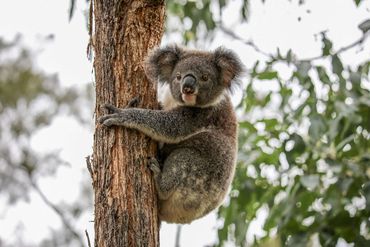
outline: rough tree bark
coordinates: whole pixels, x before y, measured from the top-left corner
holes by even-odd
[[[94,150],[92,163],[89,169],[92,176],[95,199],[95,247],[147,246],[159,246],[159,225],[157,213],[157,201],[153,182],[150,171],[147,167],[147,157],[155,155],[156,145],[151,139],[135,131],[116,127],[107,129],[99,125],[96,120],[94,140]],[[96,103],[95,114],[97,119],[104,113],[100,106],[105,103],[110,103],[119,107],[125,107],[132,98],[139,96],[141,100],[139,106],[145,108],[157,108],[156,91],[156,86],[149,82],[145,76],[142,63],[149,50],[159,44],[162,36],[165,11],[164,1],[146,0],[127,1],[123,0],[94,0],[94,36],[93,40],[95,77],[96,83]]]

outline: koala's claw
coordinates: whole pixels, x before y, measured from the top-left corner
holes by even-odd
[[[160,173],[161,171],[159,163],[156,158],[150,157],[148,163],[149,161],[148,165],[150,170],[156,175]]]
[[[103,124],[107,118],[107,116],[103,116],[99,118],[98,121],[100,124]]]
[[[107,103],[105,104],[103,104],[102,107],[104,109],[106,109],[111,112],[115,113],[119,113],[119,112],[123,110],[119,108],[118,108],[111,104]]]
[[[110,125],[114,125],[114,118],[118,116],[118,114],[110,114],[103,116],[98,119],[98,122],[103,125],[107,127],[112,126]]]
[[[109,119],[105,120],[101,123],[104,127],[109,127],[113,125],[113,122]]]
[[[135,97],[129,101],[126,107],[127,108],[137,107],[141,100],[139,96],[137,96]]]
[[[124,109],[119,108],[110,103],[106,103],[101,106],[102,108],[107,110],[113,113],[119,113],[123,111]],[[139,96],[137,96],[130,100],[125,108],[130,108],[137,107],[140,102],[141,101]]]

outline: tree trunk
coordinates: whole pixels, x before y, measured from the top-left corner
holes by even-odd
[[[105,128],[101,126],[95,120],[94,150],[92,164],[90,168],[95,196],[95,247],[147,246],[159,246],[159,225],[157,213],[157,200],[151,173],[147,166],[147,157],[156,155],[156,144],[151,139],[136,131],[119,127]],[[143,61],[149,50],[159,44],[162,36],[165,11],[164,1],[148,0],[128,1],[94,0],[94,39],[93,46],[95,54],[94,65],[96,84],[96,106],[95,111],[96,119],[103,115],[102,103],[110,103],[122,108],[134,97],[139,96],[141,101],[139,107],[154,109],[158,107],[156,96],[156,86],[147,80],[143,68]]]

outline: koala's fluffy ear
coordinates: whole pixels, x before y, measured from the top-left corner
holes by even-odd
[[[236,82],[239,76],[241,76],[244,70],[244,67],[242,63],[236,54],[232,51],[231,50],[220,47],[214,51],[214,57],[216,65],[220,71],[221,73],[222,82],[228,87],[232,87],[232,82]]]
[[[157,82],[158,79],[160,83],[161,82],[168,82],[175,66],[180,59],[183,52],[181,48],[175,45],[169,45],[163,48],[157,48],[152,51],[148,56],[145,62],[145,71],[148,78],[154,82]]]

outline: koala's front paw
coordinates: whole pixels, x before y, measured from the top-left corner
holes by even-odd
[[[102,108],[108,110],[109,113],[112,113],[103,116],[98,119],[98,122],[103,125],[103,126],[108,127],[115,125],[119,125],[121,124],[123,119],[122,116],[123,113],[125,109],[122,109],[115,106],[107,103],[102,105]]]
[[[152,158],[149,158],[148,162],[148,166],[150,169],[154,174],[154,175],[158,175],[161,172],[160,165],[156,158],[150,157]]]
[[[117,113],[113,114],[110,114],[103,116],[98,119],[98,122],[106,127],[109,127],[113,125],[117,125],[117,122],[119,118],[119,114]]]

